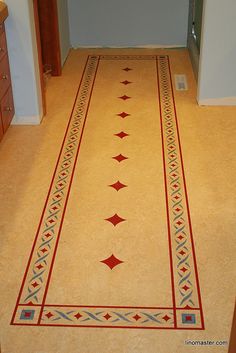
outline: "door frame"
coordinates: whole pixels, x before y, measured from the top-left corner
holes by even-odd
[[[35,27],[36,41],[38,56],[38,60],[40,79],[41,94],[42,102],[42,106],[43,116],[46,115],[46,98],[45,85],[43,72],[42,53],[41,43],[40,34],[39,18],[38,11],[38,0],[33,0],[34,19]]]

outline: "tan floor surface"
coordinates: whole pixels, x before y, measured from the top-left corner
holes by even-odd
[[[185,345],[185,340],[228,340],[233,312],[235,293],[235,276],[236,272],[234,231],[236,203],[234,193],[235,188],[236,162],[234,155],[236,147],[235,135],[236,129],[236,108],[200,107],[196,104],[196,87],[187,50],[100,50],[88,50],[72,51],[66,63],[62,77],[49,79],[47,93],[48,113],[40,126],[30,127],[11,126],[0,145],[0,193],[1,273],[1,282],[3,286],[1,293],[1,343],[2,353],[56,353],[67,352],[90,353],[142,353],[181,353],[190,352],[195,348]],[[183,92],[175,92],[181,139],[197,256],[206,331],[185,331],[113,329],[65,328],[47,327],[18,327],[9,325],[36,229],[38,224],[64,132],[72,107],[84,65],[88,54],[169,54],[171,62],[172,74],[186,73],[190,90]],[[56,291],[60,283],[60,273],[55,273],[50,294],[53,301],[58,301],[62,294],[70,299],[70,292],[75,293],[75,284],[68,278],[64,280],[70,288],[67,292]],[[208,353],[218,352],[222,353],[227,352],[227,347],[197,347],[197,351],[204,349]],[[164,282],[160,295],[167,306],[169,301],[165,296],[170,284]],[[63,243],[63,252],[70,254],[71,248],[76,249],[76,241],[72,246],[68,240]],[[64,257],[59,254],[59,269],[66,265]],[[77,276],[81,270],[73,266],[72,272]],[[90,153],[86,148],[85,138],[83,154]],[[95,140],[93,146],[105,147]],[[101,98],[104,99],[105,93],[101,91]],[[80,164],[81,171],[87,167]],[[110,175],[103,175],[108,181]],[[157,179],[152,187],[156,189]],[[164,264],[166,254],[162,253]],[[158,269],[154,276],[160,276]],[[86,242],[81,246],[86,250]],[[139,290],[138,281],[135,291]],[[89,175],[91,181],[94,175]],[[126,201],[121,199],[121,204]],[[150,268],[154,267],[149,263]]]

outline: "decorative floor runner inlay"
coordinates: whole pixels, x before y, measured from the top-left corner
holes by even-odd
[[[88,57],[52,179],[11,322],[14,325],[125,328],[156,329],[204,329],[204,324],[196,260],[176,110],[168,56],[136,55],[104,56]]]

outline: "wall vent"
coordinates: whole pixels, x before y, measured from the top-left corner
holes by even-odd
[[[188,90],[188,87],[186,75],[182,74],[178,74],[180,75],[175,75],[175,86],[177,91],[184,91]]]

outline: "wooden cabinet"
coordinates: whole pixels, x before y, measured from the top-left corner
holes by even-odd
[[[0,141],[9,126],[14,115],[14,107],[12,91],[11,85],[11,81],[9,63],[7,48],[5,29],[4,23],[0,23]]]

